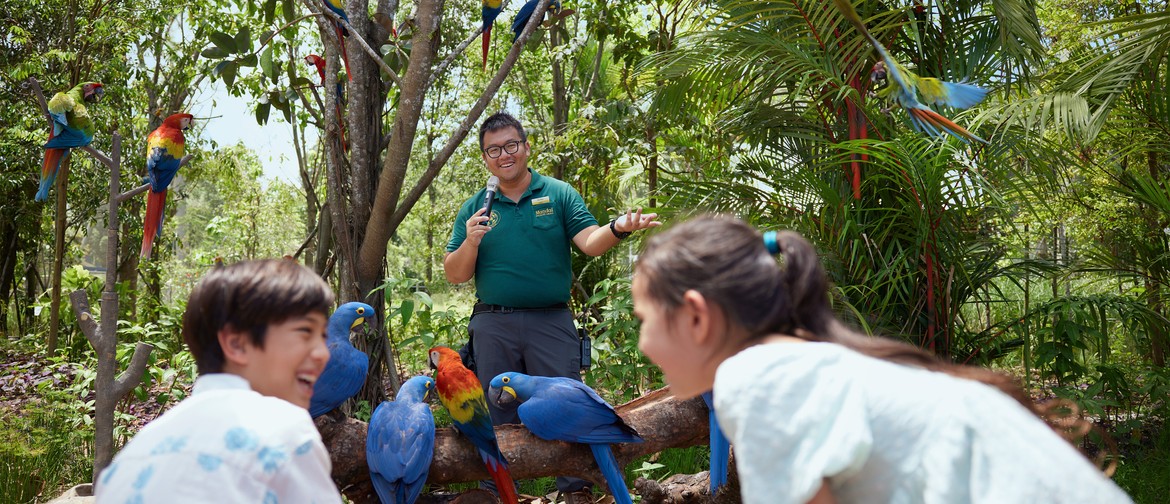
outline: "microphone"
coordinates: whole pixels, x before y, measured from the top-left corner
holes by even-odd
[[[482,207],[484,210],[484,215],[489,217],[490,222],[491,211],[494,199],[499,183],[499,178],[494,175],[489,177],[487,182],[484,202]],[[488,225],[488,221],[484,221],[480,225]]]

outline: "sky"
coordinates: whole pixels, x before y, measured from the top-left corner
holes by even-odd
[[[201,133],[202,138],[213,140],[221,146],[229,146],[241,142],[255,152],[263,164],[263,172],[266,178],[280,179],[299,186],[300,182],[296,157],[292,141],[292,129],[278,110],[273,109],[268,123],[262,126],[257,123],[250,97],[237,97],[229,95],[220,79],[209,83],[205,80],[193,99],[190,113],[207,122]],[[317,128],[305,128],[305,141],[311,146],[318,140]]]

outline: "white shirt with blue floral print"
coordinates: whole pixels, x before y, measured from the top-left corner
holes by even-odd
[[[340,494],[330,477],[331,465],[329,456],[307,411],[282,399],[264,396],[252,390],[245,379],[233,374],[209,374],[198,377],[191,396],[143,428],[116,456],[110,466],[103,470],[95,486],[97,502],[126,504],[204,502],[275,503],[341,503]]]

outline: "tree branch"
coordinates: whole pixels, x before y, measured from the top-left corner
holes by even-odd
[[[97,323],[92,314],[88,299],[87,292],[83,289],[77,289],[69,294],[72,309],[79,323],[80,329],[94,348],[98,348],[98,344],[100,337]],[[111,274],[108,270],[106,274]]]
[[[317,13],[317,15],[326,17],[343,26],[353,35],[349,38],[356,40],[362,48],[391,79],[401,88],[402,83],[398,75],[389,67],[378,53],[372,49],[360,34],[345,20],[335,13],[328,9],[322,8],[319,12],[313,10],[313,4],[308,0],[301,0],[312,11]],[[339,44],[344,45],[345,40],[338,40]],[[336,38],[336,31],[325,30],[333,33]]]
[[[615,408],[618,414],[643,437],[644,443],[617,444],[612,447],[619,464],[624,465],[638,457],[667,449],[705,444],[708,438],[708,409],[699,398],[681,401],[670,395],[669,389],[663,388]],[[604,479],[599,472],[589,447],[584,444],[540,440],[519,424],[495,427],[498,443],[509,464],[509,471],[514,479],[569,475],[590,479],[604,489]],[[354,502],[378,502],[369,479],[369,470],[365,455],[367,423],[333,414],[320,417],[315,420],[332,459],[333,477],[339,488]],[[437,429],[434,453],[427,481],[434,484],[444,484],[485,479],[489,476],[476,449],[467,439],[450,428]]]
[[[542,20],[549,4],[549,0],[542,0],[529,20],[521,35],[513,45],[504,62],[463,121],[452,134],[442,150],[430,163],[426,171],[407,195],[397,206],[387,223],[381,225],[384,230],[395,229],[400,224],[464,139],[496,93],[518,59],[530,37]],[[363,244],[363,248],[376,246],[368,238],[373,235],[367,230],[367,242]],[[379,242],[384,254],[385,245],[388,240],[388,234],[382,233],[387,237]],[[375,211],[381,210],[375,204]]]
[[[113,385],[115,399],[119,400],[132,390],[143,381],[144,372],[148,363],[149,356],[154,348],[152,345],[144,342],[138,342],[136,346],[130,362],[126,369],[116,377]]]

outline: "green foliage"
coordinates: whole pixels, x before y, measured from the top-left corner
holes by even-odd
[[[52,398],[52,394],[48,394],[45,400],[28,403],[20,415],[5,414],[5,420],[0,426],[0,489],[4,489],[4,502],[31,502],[42,501],[77,483],[91,480],[92,459],[84,455],[92,451],[93,435],[92,429],[75,427],[70,419],[72,412]]]
[[[629,278],[599,281],[594,294],[587,300],[585,310],[596,316],[586,321],[585,327],[592,338],[592,366],[585,374],[584,380],[615,405],[640,396],[663,385],[661,371],[655,366],[637,349],[640,323],[634,318]]]

